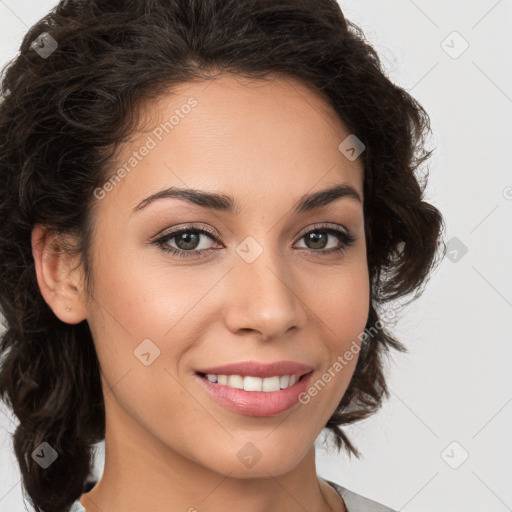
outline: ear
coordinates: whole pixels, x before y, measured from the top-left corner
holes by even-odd
[[[58,236],[50,231],[45,226],[35,225],[32,231],[31,239],[32,249],[39,288],[44,299],[59,319],[65,323],[76,324],[87,318],[86,295],[83,285],[83,281],[78,264],[78,257],[74,257],[63,250]]]

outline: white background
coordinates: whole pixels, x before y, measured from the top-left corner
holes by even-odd
[[[360,25],[379,53],[390,78],[418,98],[431,117],[434,134],[430,144],[437,148],[429,163],[430,179],[427,196],[445,215],[450,254],[455,257],[453,236],[468,248],[464,255],[458,249],[456,262],[445,258],[421,298],[404,312],[394,329],[410,353],[392,355],[389,366],[390,398],[378,414],[346,430],[364,456],[359,460],[327,454],[318,443],[318,473],[355,491],[403,512],[493,512],[512,510],[512,436],[512,338],[509,323],[512,311],[512,279],[509,267],[512,260],[512,173],[511,168],[512,66],[512,0],[449,1],[403,0],[340,0],[346,17]],[[0,0],[0,66],[15,55],[25,31],[56,3],[52,0]],[[25,511],[21,496],[20,477],[9,439],[15,425],[4,412],[0,422],[0,512]],[[460,56],[465,40],[470,47]],[[103,445],[98,446],[100,466]]]

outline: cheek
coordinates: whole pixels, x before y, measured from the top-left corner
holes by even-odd
[[[331,349],[342,350],[346,344],[357,338],[365,328],[369,312],[370,290],[369,275],[365,255],[359,252],[351,254],[342,264],[332,268],[329,272],[318,271],[314,278],[308,279],[308,285],[309,291],[306,295],[306,302],[318,316],[319,320],[325,324],[324,329],[325,338],[328,342]]]
[[[355,370],[359,354],[363,334],[365,329],[369,311],[370,289],[366,259],[363,254],[346,261],[342,267],[338,267],[330,276],[325,275],[310,285],[311,292],[309,296],[308,303],[313,311],[318,312],[317,326],[321,326],[322,337],[324,341],[322,372],[311,385],[304,399],[304,404],[310,403],[314,410],[312,414],[327,420],[335,410],[345,393]]]
[[[369,312],[370,290],[368,274],[366,267],[354,271],[343,290],[339,291],[340,296],[336,310],[332,305],[331,317],[334,321],[333,330],[341,334],[334,344],[336,353],[332,359],[342,363],[342,369],[337,364],[334,370],[343,373],[343,390],[347,387],[355,369],[360,349],[362,336],[366,326]]]
[[[166,420],[172,409],[160,406],[172,404],[187,411],[195,409],[190,406],[190,398],[176,381],[177,367],[200,336],[199,331],[204,324],[204,307],[201,299],[214,285],[219,276],[204,273],[200,274],[191,270],[174,271],[160,261],[144,261],[141,256],[128,248],[121,248],[114,254],[111,246],[102,248],[102,253],[95,268],[95,282],[97,286],[92,303],[93,308],[89,322],[102,372],[108,386],[115,387],[115,394],[127,410],[144,412],[144,416],[158,422]],[[148,401],[142,397],[152,397]]]
[[[338,349],[341,350],[347,345],[347,342],[357,339],[364,329],[367,321],[369,310],[369,284],[366,277],[362,276],[359,278],[351,278],[350,282],[337,291],[336,297],[332,301],[328,301],[328,318],[332,319],[332,330],[337,333],[340,333],[338,345]]]

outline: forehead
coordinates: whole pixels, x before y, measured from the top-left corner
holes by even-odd
[[[362,196],[363,166],[360,158],[351,161],[340,151],[339,145],[351,134],[325,99],[306,85],[288,77],[276,77],[271,80],[249,79],[231,75],[222,75],[212,80],[182,84],[174,88],[171,93],[145,104],[142,112],[143,128],[130,142],[123,145],[116,160],[117,166],[124,165],[129,171],[112,192],[112,196],[123,194],[133,208],[143,195],[170,186],[195,187],[208,190],[220,190],[235,196],[242,190],[254,197],[272,196],[278,199],[285,193],[295,198],[309,191],[343,181],[351,184]],[[135,161],[133,155],[145,146],[151,148]],[[130,157],[135,165],[126,167]]]

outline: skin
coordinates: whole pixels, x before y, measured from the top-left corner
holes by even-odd
[[[168,96],[145,107],[145,128],[156,126],[193,97],[198,103],[95,207],[95,230],[92,245],[94,288],[90,296],[84,289],[82,273],[75,260],[52,249],[56,240],[41,225],[34,228],[32,242],[39,287],[48,304],[62,321],[73,324],[88,319],[101,367],[106,413],[105,472],[96,487],[80,499],[89,512],[206,510],[216,512],[242,503],[246,512],[346,511],[342,498],[316,474],[314,442],[346,391],[357,362],[357,355],[306,405],[300,404],[277,416],[253,417],[231,411],[214,401],[196,379],[196,368],[247,360],[269,362],[286,359],[313,365],[315,382],[348,349],[365,326],[369,307],[369,286],[362,202],[345,197],[310,212],[292,214],[293,205],[304,195],[344,182],[351,185],[363,199],[363,164],[360,157],[350,162],[337,147],[350,133],[326,101],[302,83],[280,77],[270,82],[223,75],[214,80],[180,85]],[[169,186],[190,187],[232,195],[241,206],[239,215],[210,210],[173,198],[162,199],[131,215],[133,208],[148,196]],[[214,249],[206,257],[181,259],[148,242],[171,228],[191,225],[213,229],[219,240],[201,234],[200,250]],[[327,254],[304,237],[315,223],[328,223],[330,227],[349,230],[358,239],[341,254]],[[234,251],[248,235],[261,245],[263,253],[250,265]],[[134,356],[134,350],[147,337],[160,349],[160,355],[147,367]],[[247,468],[236,455],[250,441],[262,455],[256,464]],[[121,147],[119,162],[125,162],[152,131],[148,131]],[[173,238],[166,245],[186,251],[185,241]],[[339,238],[330,234],[324,248],[339,247]]]

